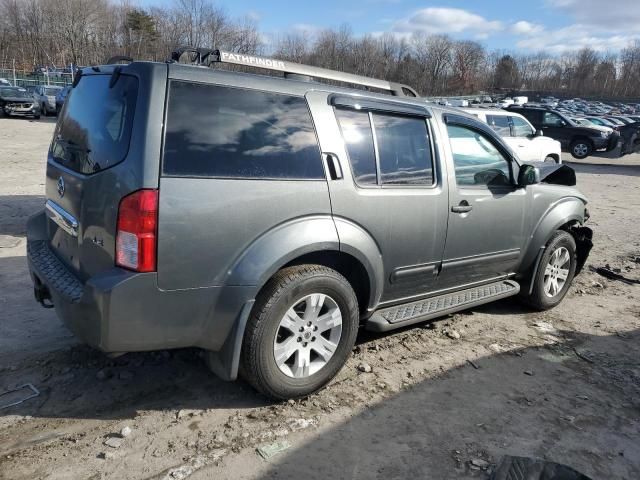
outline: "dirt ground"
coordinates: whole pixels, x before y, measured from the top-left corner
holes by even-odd
[[[0,412],[0,479],[182,479],[309,478],[388,479],[487,479],[503,455],[531,456],[564,463],[595,479],[640,479],[640,287],[600,277],[588,267],[609,265],[628,278],[640,279],[640,156],[617,159],[591,158],[573,165],[578,173],[578,186],[589,198],[596,243],[585,271],[575,281],[565,301],[557,309],[536,314],[510,299],[387,335],[361,334],[350,361],[329,387],[305,400],[275,404],[256,394],[244,382],[226,383],[209,374],[195,349],[128,355],[112,360],[76,341],[51,311],[40,308],[33,299],[25,261],[25,220],[42,206],[45,154],[53,129],[52,120],[37,121],[0,119],[0,392],[31,382],[41,395]],[[285,450],[265,461],[255,448],[277,444]],[[373,371],[364,374],[357,367],[367,363]]]

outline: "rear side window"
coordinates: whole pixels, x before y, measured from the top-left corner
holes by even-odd
[[[106,169],[122,161],[128,152],[138,88],[138,79],[132,76],[122,75],[113,86],[109,87],[111,75],[89,75],[82,77],[77,86],[71,90],[57,124],[50,150],[50,156],[57,162],[74,171],[89,174]]]
[[[370,122],[369,113],[361,111],[337,109],[336,113],[340,126],[351,164],[355,180],[358,185],[377,185],[376,161],[373,135]]]
[[[425,118],[391,114],[342,109],[335,109],[336,114],[342,133],[356,183],[361,186],[387,185],[391,186],[432,185],[434,179],[432,157],[427,126]]]
[[[381,181],[382,185],[431,185],[433,181],[433,168],[426,124],[424,118],[408,117],[374,113],[372,116],[375,129],[378,148]]]
[[[305,98],[266,92],[219,86],[172,81],[170,87],[167,115],[163,170],[166,175],[232,178],[311,179],[323,179],[324,175],[318,144]]]
[[[507,137],[511,135],[510,128],[509,117],[505,115],[486,115],[487,122],[492,129],[497,132],[499,136]]]

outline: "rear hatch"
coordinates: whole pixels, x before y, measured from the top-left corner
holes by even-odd
[[[112,69],[106,68],[108,74],[83,75],[77,85],[71,90],[57,123],[48,155],[46,182],[46,205],[48,237],[52,251],[83,281],[96,273],[114,267],[114,240],[119,200],[128,192],[142,187],[141,178],[134,173],[140,169],[131,167],[135,160],[128,157],[134,124],[140,79],[136,76],[123,74],[111,75]]]

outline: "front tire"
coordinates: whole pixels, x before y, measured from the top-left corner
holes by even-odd
[[[522,300],[534,309],[542,311],[553,308],[561,302],[566,294],[574,277],[577,263],[576,246],[575,240],[571,234],[565,231],[558,230],[549,241],[541,258],[533,283],[531,294],[525,294],[521,296]]]
[[[358,329],[359,314],[357,297],[348,281],[336,271],[320,265],[302,265],[282,269],[270,280],[258,297],[245,331],[242,348],[240,371],[245,380],[257,390],[267,396],[278,400],[305,397],[325,386],[340,370],[348,358],[355,342]]]
[[[546,156],[544,160],[544,163],[558,163],[558,162],[555,157],[551,156]]]
[[[571,143],[570,147],[570,151],[573,157],[579,159],[583,159],[587,157],[592,154],[593,150],[593,144],[589,140],[585,139],[576,139]]]

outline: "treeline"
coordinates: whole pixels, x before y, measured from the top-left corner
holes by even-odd
[[[215,47],[241,53],[265,54],[295,61],[409,84],[426,96],[473,94],[482,91],[513,92],[522,89],[583,97],[640,98],[640,42],[636,41],[618,53],[603,54],[589,48],[559,56],[543,53],[529,54],[489,51],[480,43],[468,40],[456,40],[446,35],[417,35],[401,37],[392,34],[355,36],[348,26],[310,33],[290,33],[275,37],[262,35],[256,20],[250,17],[232,18],[210,0],[173,0],[161,7],[138,8],[123,0],[121,4],[110,0],[0,0],[0,63],[7,65],[15,62],[19,69],[29,70],[38,65],[99,65],[112,55],[127,55],[137,59],[164,60],[176,46]]]

